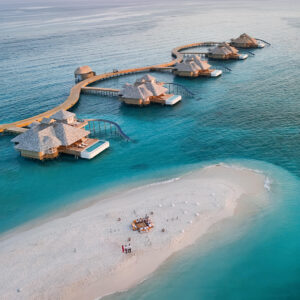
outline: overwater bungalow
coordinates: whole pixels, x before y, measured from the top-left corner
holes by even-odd
[[[239,37],[235,39],[231,39],[230,45],[234,47],[241,48],[261,48],[265,47],[265,44],[263,42],[259,41],[245,33],[244,33],[239,36]]]
[[[16,136],[12,141],[15,145],[15,149],[20,152],[21,156],[40,160],[56,158],[61,153],[72,155],[83,158],[90,159],[94,157],[109,147],[109,142],[96,139],[92,139],[87,136],[91,133],[83,128],[88,123],[84,121],[83,122],[76,120],[76,115],[66,111],[59,111],[49,118],[42,119],[41,122],[33,122],[27,131]]]
[[[75,79],[75,83],[77,83],[84,80],[94,76],[97,74],[88,66],[81,66],[76,69],[74,73]]]
[[[217,77],[221,75],[223,71],[219,70],[211,69],[211,65],[206,61],[201,59],[198,55],[192,55],[183,60],[181,63],[177,63],[175,67],[174,74],[184,77],[197,77],[201,76],[208,77]]]
[[[147,74],[139,79],[138,78],[134,84],[130,84],[126,83],[123,88],[120,92],[120,100],[125,103],[132,105],[145,106],[151,103],[158,103],[164,105],[173,105],[181,100],[181,95],[168,94],[168,89],[163,86],[163,83],[156,81],[155,77]]]
[[[245,59],[249,56],[246,54],[239,54],[237,49],[236,48],[229,45],[228,43],[224,42],[225,43],[218,44],[215,48],[209,49],[207,55],[209,58],[221,60],[230,60],[228,59],[243,60]]]

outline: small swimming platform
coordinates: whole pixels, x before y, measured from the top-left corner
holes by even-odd
[[[80,157],[86,159],[90,159],[94,158],[94,157],[102,152],[108,148],[109,148],[110,145],[108,141],[100,140],[90,146],[80,153]]]
[[[172,106],[181,101],[182,97],[181,95],[173,95],[173,96],[169,98],[165,101],[165,105],[167,105]]]

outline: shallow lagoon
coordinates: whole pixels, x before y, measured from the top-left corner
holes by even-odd
[[[0,123],[12,121],[42,112],[60,103],[66,98],[73,83],[73,72],[78,65],[88,64],[98,73],[125,68],[169,61],[171,49],[176,46],[196,41],[229,39],[245,31],[272,43],[272,47],[254,51],[255,55],[246,60],[225,63],[233,70],[216,79],[183,79],[164,73],[153,74],[160,80],[181,83],[197,94],[192,98],[186,98],[176,107],[153,106],[145,108],[129,107],[112,98],[84,96],[73,110],[80,117],[106,118],[117,122],[134,141],[129,143],[116,139],[111,140],[111,148],[95,159],[88,161],[62,157],[54,161],[42,163],[23,159],[13,149],[8,136],[0,137],[0,230],[4,232],[33,219],[98,193],[123,185],[166,178],[210,161],[236,160],[253,168],[257,164],[279,183],[280,193],[271,192],[275,207],[263,210],[242,233],[236,228],[230,231],[234,236],[217,245],[212,242],[211,250],[206,252],[200,244],[175,258],[178,264],[169,263],[162,267],[157,278],[120,297],[125,299],[155,297],[180,298],[182,289],[190,299],[247,298],[278,298],[287,296],[296,300],[295,287],[299,280],[299,262],[294,258],[300,247],[296,241],[299,234],[299,202],[297,198],[299,187],[299,124],[299,45],[300,16],[298,3],[263,2],[190,2],[186,4],[179,2],[158,1],[151,4],[139,2],[138,10],[134,2],[126,3],[93,4],[65,3],[64,10],[54,2],[48,6],[28,3],[21,7],[12,3],[4,5],[1,15],[0,57],[2,68],[7,71],[0,88]],[[119,87],[126,82],[135,80],[136,75],[102,82],[100,86]],[[261,163],[256,163],[255,160],[271,163],[283,169]]]

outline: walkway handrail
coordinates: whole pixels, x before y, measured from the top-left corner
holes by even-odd
[[[223,69],[222,68],[226,71],[231,72],[232,70],[232,69],[226,66],[215,64],[213,65],[213,69],[219,68]]]
[[[248,50],[249,51],[244,50],[244,52],[245,52],[251,55],[251,56],[255,56],[255,53],[252,52]]]
[[[257,38],[255,38],[256,40],[261,41],[265,43],[270,46],[272,44],[264,40]]]
[[[104,119],[82,119],[82,121],[95,121],[107,123],[114,125],[118,130],[119,133],[125,140],[130,141],[131,141],[130,137],[126,135],[119,125],[119,124],[113,121]]]
[[[175,82],[170,83],[168,82],[164,82],[164,84],[172,85],[177,86],[183,89],[188,95],[193,96],[196,94],[194,93],[187,88],[185,86],[178,83],[173,83]]]

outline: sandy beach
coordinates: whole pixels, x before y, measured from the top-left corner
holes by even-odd
[[[212,225],[233,215],[239,200],[243,195],[254,197],[266,194],[269,187],[267,178],[261,173],[250,170],[221,165],[213,165],[167,181],[146,185],[105,198],[87,207],[55,219],[25,231],[18,231],[0,239],[0,289],[1,299],[96,299],[115,292],[125,290],[137,284],[158,268],[160,264],[177,251],[193,243],[200,237],[205,234]],[[148,233],[133,232],[129,224],[135,219],[146,215],[150,215],[155,227]],[[122,254],[121,245],[128,244],[129,237],[132,248],[132,254]]]

